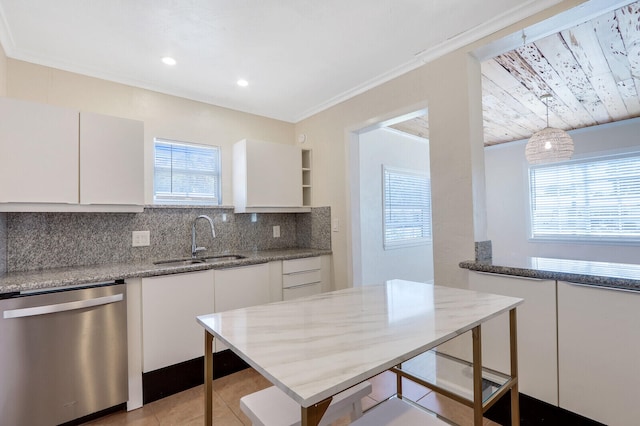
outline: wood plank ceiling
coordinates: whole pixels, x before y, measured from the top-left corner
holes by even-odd
[[[566,130],[577,129],[640,116],[640,0],[579,25],[530,43],[523,42],[523,46],[481,63],[482,77],[484,132],[485,146],[529,138],[535,132],[546,126],[546,102],[540,99],[542,95],[549,94],[549,125]],[[395,129],[428,138],[428,117],[424,116],[391,126]]]

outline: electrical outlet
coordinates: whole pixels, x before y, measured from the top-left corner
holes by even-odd
[[[278,225],[274,226],[273,227],[273,237],[275,238],[279,238],[280,236],[280,226]]]
[[[132,234],[132,247],[136,247],[149,246],[150,244],[150,231],[133,231]]]
[[[332,230],[335,234],[336,233],[340,232],[340,219],[334,218],[333,219]]]

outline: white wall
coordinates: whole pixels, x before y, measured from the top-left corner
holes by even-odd
[[[574,259],[631,263],[640,263],[640,247],[627,245],[588,244],[545,242],[533,242],[528,240],[529,225],[528,220],[529,201],[528,196],[528,164],[523,153],[527,140],[485,148],[485,163],[487,202],[488,236],[492,243],[494,257],[524,256],[551,257]],[[574,140],[575,149],[574,158],[600,153],[635,150],[640,152],[640,118],[620,122],[587,128],[569,132]]]
[[[381,128],[359,134],[359,165],[360,233],[361,239],[360,243],[362,284],[373,284],[396,278],[424,282],[433,281],[433,244],[385,250],[383,246],[383,234],[382,165],[423,172],[429,175],[429,146],[427,140],[386,128]]]
[[[7,89],[7,58],[5,54],[4,49],[0,43],[0,96],[5,96]]]

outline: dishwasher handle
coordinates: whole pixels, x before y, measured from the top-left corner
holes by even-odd
[[[90,299],[55,304],[24,308],[9,310],[4,311],[3,316],[4,319],[27,317],[46,314],[75,310],[118,302],[123,300],[123,293]]]

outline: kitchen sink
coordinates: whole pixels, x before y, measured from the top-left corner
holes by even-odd
[[[162,260],[153,262],[153,264],[157,265],[176,266],[188,265],[206,263],[201,259],[174,259],[172,260]]]
[[[236,260],[243,259],[247,256],[233,254],[227,254],[223,255],[219,255],[194,258],[189,258],[178,259],[160,260],[152,263],[156,265],[177,266],[184,266],[196,264],[202,264]]]
[[[224,261],[237,260],[246,258],[246,256],[235,254],[225,254],[223,255],[207,256],[199,258],[198,259],[198,260],[202,260],[207,263],[210,262]]]

